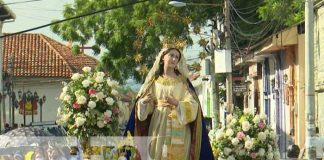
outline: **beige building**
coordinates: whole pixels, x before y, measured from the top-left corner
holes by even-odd
[[[76,55],[72,55],[71,48],[41,34],[31,34],[27,33],[13,36],[8,36],[3,39],[3,70],[5,73],[4,79],[6,92],[5,111],[6,109],[5,115],[1,115],[2,121],[11,124],[16,123],[29,125],[33,118],[34,122],[45,121],[55,121],[57,112],[60,102],[57,98],[61,91],[63,81],[68,81],[73,73],[81,71],[84,66],[89,66],[94,68],[97,63],[97,60],[84,54]],[[10,90],[12,90],[16,97],[10,96]],[[45,95],[46,99],[42,99]],[[31,116],[33,112],[35,116]]]

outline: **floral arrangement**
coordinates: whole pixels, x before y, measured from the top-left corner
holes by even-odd
[[[117,88],[119,85],[117,81],[112,80],[106,76],[104,72],[92,72],[90,67],[83,67],[83,73],[76,73],[71,76],[71,82],[65,83],[59,98],[62,102],[62,104],[58,109],[58,115],[57,123],[66,126],[68,135],[75,136],[79,138],[88,138],[91,136],[114,136],[119,134],[118,123],[118,119],[119,109],[116,102],[118,100],[115,98],[118,94]]]
[[[239,111],[232,115],[227,115],[226,120],[226,126],[218,130],[211,130],[209,133],[209,138],[210,138],[213,151],[215,157],[219,159],[235,160],[262,159],[268,159],[270,160],[275,159],[280,159],[280,155],[277,144],[278,138],[275,132],[270,126],[265,123],[266,118],[266,114],[254,115],[251,110],[247,110],[243,112],[243,113]]]

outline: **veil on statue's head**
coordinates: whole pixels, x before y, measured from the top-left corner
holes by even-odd
[[[170,49],[177,49],[180,53],[180,57],[181,57],[176,67],[180,74],[185,77],[188,78],[189,73],[187,65],[186,60],[182,52],[182,51],[186,44],[186,41],[182,39],[172,38],[164,38],[163,42],[162,40],[163,45],[162,49],[160,51],[157,56],[156,55],[155,61],[152,67],[148,73],[145,80],[143,85],[138,93],[138,96],[142,96],[143,93],[147,90],[149,86],[151,81],[155,79],[159,72],[159,70],[161,58],[161,57],[166,54],[164,53],[170,51]]]

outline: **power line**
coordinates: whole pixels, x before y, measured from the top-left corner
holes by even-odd
[[[0,6],[9,5],[17,4],[26,3],[39,1],[43,1],[41,0],[30,0],[26,1],[14,2],[1,4]]]
[[[61,23],[67,21],[84,17],[92,15],[99,13],[108,11],[114,9],[130,6],[140,3],[143,3],[148,1],[150,0],[144,0],[142,1],[134,2],[126,4],[120,5],[113,7],[107,8],[92,12],[84,14],[77,16],[72,17],[61,20],[60,20],[50,23],[36,27],[29,29],[17,32],[14,33],[1,36],[0,37],[1,38],[7,37],[10,36],[16,35],[27,32],[43,28],[53,25]]]

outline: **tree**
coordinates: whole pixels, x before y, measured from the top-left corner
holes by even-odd
[[[169,0],[153,0],[110,10],[104,13],[99,13],[91,16],[83,17],[79,19],[68,21],[52,26],[52,31],[61,36],[63,40],[70,41],[80,44],[85,44],[92,40],[96,41],[93,49],[95,54],[102,52],[100,49],[105,50],[100,61],[99,69],[106,70],[113,78],[123,82],[127,79],[131,77],[139,81],[141,81],[154,61],[156,53],[161,49],[161,37],[176,37],[186,39],[189,46],[193,43],[189,35],[190,31],[189,23],[195,30],[206,24],[207,20],[212,18],[222,8],[195,6],[190,6],[179,8],[173,7],[168,4]],[[75,0],[73,5],[65,5],[64,13],[64,17],[68,18],[98,10],[124,4],[134,3],[134,0],[114,0],[104,1],[82,0]],[[218,3],[213,0],[201,0],[195,3]],[[218,0],[220,4],[223,1]],[[186,1],[190,3],[195,1]]]

